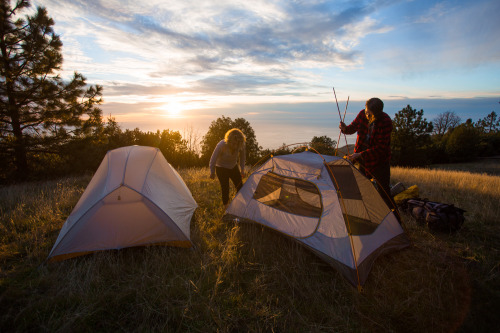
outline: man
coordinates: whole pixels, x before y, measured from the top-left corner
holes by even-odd
[[[351,124],[347,126],[342,122],[338,125],[343,134],[352,134],[357,132],[357,138],[353,154],[345,157],[352,162],[360,165],[360,171],[364,173],[368,178],[374,178],[376,181],[382,196],[389,205],[389,207],[394,208],[390,196],[390,163],[391,153],[390,144],[392,128],[393,128],[390,116],[383,112],[384,103],[378,98],[371,98],[366,102],[364,111],[362,109]]]

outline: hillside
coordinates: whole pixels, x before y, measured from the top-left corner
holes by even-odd
[[[354,152],[354,144],[349,144],[351,145],[345,145],[341,147],[338,148],[338,154],[336,155],[341,156],[351,154]]]
[[[500,306],[500,253],[500,227],[498,223],[500,195],[500,177],[459,171],[392,168],[393,180],[409,185],[418,184],[422,197],[453,203],[467,211],[465,224],[457,234],[436,234],[417,224],[411,217],[403,215],[404,226],[413,243],[410,248],[381,257],[376,261],[362,293],[353,288],[333,269],[307,250],[286,238],[259,226],[222,222],[223,211],[217,182],[209,179],[208,169],[188,169],[179,171],[199,204],[190,226],[194,249],[180,249],[161,246],[108,251],[53,264],[44,262],[65,220],[90,180],[90,175],[0,188],[0,332],[27,331],[48,332],[67,331],[230,332],[235,331],[334,332],[485,332],[497,330],[497,310]]]

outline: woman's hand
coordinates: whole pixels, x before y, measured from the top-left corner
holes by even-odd
[[[211,180],[215,179],[215,174],[210,174],[210,179],[213,179]]]
[[[340,121],[339,128],[343,133],[346,127],[345,123],[341,122]]]

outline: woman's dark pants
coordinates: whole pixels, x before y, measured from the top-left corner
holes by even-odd
[[[242,179],[240,171],[237,164],[234,168],[230,169],[225,168],[216,166],[216,174],[219,180],[221,187],[222,197],[222,201],[225,206],[229,201],[229,180],[230,178],[237,191],[241,190],[242,184]]]

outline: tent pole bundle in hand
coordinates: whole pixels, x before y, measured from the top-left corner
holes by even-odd
[[[190,232],[190,220],[197,206],[189,190],[178,173],[166,160],[158,148],[138,146],[130,146],[113,150],[108,152],[83,194],[64,224],[48,258],[50,260],[62,260],[98,251],[156,244],[162,244],[183,247],[191,247]]]
[[[409,246],[410,242],[399,223],[394,211],[390,209],[370,180],[345,159],[334,156],[323,156],[308,151],[300,153],[276,156],[268,160],[252,173],[235,197],[228,208],[226,218],[244,222],[257,223],[278,231],[305,246],[336,268],[352,284],[360,289],[364,285],[375,259],[382,254]]]
[[[343,118],[340,113],[340,109],[338,103],[337,97],[335,92],[335,88],[333,86],[333,90],[335,98],[338,111],[340,119],[340,122],[344,122],[347,109],[349,101],[349,96],[348,96],[344,113],[344,114]],[[342,131],[339,132],[339,137],[337,141],[337,146],[335,152],[336,157],[338,154],[338,148],[340,140],[340,137],[342,133]],[[349,155],[349,148],[346,136],[344,133],[344,138],[345,138],[347,154]]]

